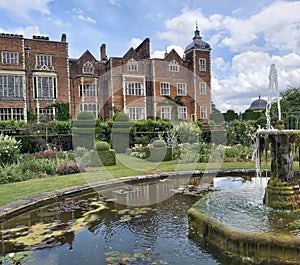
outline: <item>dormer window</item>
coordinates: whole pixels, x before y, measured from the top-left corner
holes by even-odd
[[[88,61],[89,62],[86,62],[83,66],[83,73],[88,74],[93,74],[94,72],[94,67],[92,63]]]
[[[179,72],[179,63],[178,65],[177,61],[174,60],[170,62],[169,67],[170,72]]]
[[[130,59],[132,60],[129,60],[127,67],[128,65],[128,71],[138,71],[138,64],[134,59]]]

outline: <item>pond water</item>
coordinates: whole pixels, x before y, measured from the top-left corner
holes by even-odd
[[[187,179],[169,179],[132,185],[131,189],[118,187],[69,199],[39,208],[0,223],[0,240],[1,246],[0,259],[3,264],[58,265],[85,264],[89,265],[96,264],[144,264],[213,265],[243,265],[242,261],[233,259],[213,247],[193,238],[189,232],[187,212],[188,208],[199,199],[191,189],[186,187]],[[239,189],[244,185],[251,190],[251,183],[259,183],[255,181],[247,182],[240,179],[227,181],[227,178],[219,178],[212,182],[216,187],[220,187],[226,191]],[[147,201],[149,196],[159,198],[156,203],[136,206],[136,202]],[[203,183],[201,191],[207,189],[207,184]],[[210,194],[219,194],[219,190]],[[117,200],[120,196],[124,200]],[[13,263],[19,260],[21,263]]]

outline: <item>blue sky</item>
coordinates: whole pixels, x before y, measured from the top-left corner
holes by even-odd
[[[60,40],[62,33],[66,33],[70,57],[80,57],[85,50],[90,50],[95,57],[99,59],[99,48],[102,43],[106,43],[108,56],[123,56],[130,47],[137,47],[145,38],[150,37],[151,53],[152,57],[162,57],[166,49],[175,48],[180,55],[193,38],[197,20],[203,41],[209,42],[212,48],[211,56],[212,60],[212,89],[213,101],[222,112],[231,109],[242,113],[260,93],[263,98],[268,99],[268,90],[270,65],[275,63],[278,74],[279,90],[285,90],[288,86],[300,87],[300,1],[287,0],[283,1],[263,0],[213,0],[207,1],[189,0],[52,0],[0,0],[0,13],[1,19],[0,32],[21,34],[30,39],[34,35],[44,35],[49,36],[51,40]]]

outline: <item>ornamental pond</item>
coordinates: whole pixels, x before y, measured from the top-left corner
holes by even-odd
[[[205,209],[213,217],[229,226],[242,231],[253,232],[282,233],[292,237],[300,237],[300,212],[289,213],[270,209],[263,204],[263,197],[268,178],[226,176],[209,178],[206,182],[200,177],[188,178],[184,177],[166,178],[106,189],[77,196],[66,198],[51,204],[42,206],[4,221],[0,222],[0,238],[1,246],[0,259],[3,264],[57,265],[86,264],[114,264],[148,264],[209,265],[286,264],[283,260],[276,264],[272,261],[253,260],[248,257],[241,257],[224,252],[197,236],[189,225],[188,212],[192,205],[197,205],[198,209]],[[147,203],[149,196],[158,198],[155,203]]]

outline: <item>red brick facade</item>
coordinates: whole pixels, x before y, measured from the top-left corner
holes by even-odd
[[[165,119],[178,120],[200,120],[207,121],[210,115],[211,95],[211,85],[210,46],[201,40],[199,32],[196,28],[194,40],[186,49],[184,59],[174,50],[166,54],[164,59],[150,58],[150,41],[147,37],[136,49],[131,48],[123,57],[115,57],[107,58],[105,43],[100,48],[100,60],[96,59],[88,50],[78,59],[68,58],[68,46],[64,33],[60,42],[51,41],[46,37],[33,37],[33,39],[25,39],[21,36],[5,34],[0,35],[0,49],[1,53],[0,72],[0,120],[13,119],[27,119],[26,110],[37,114],[40,119],[47,110],[45,108],[55,102],[65,102],[70,103],[70,113],[75,120],[79,111],[90,111],[94,113],[95,117],[104,121],[110,119],[116,111],[125,111],[134,120],[159,117]],[[18,116],[13,113],[23,110],[23,114]],[[8,82],[11,87],[7,89]]]
[[[66,36],[63,34],[60,42],[54,41],[50,41],[48,37],[35,36],[31,39],[25,39],[22,35],[6,34],[0,34],[0,107],[0,120],[8,120],[12,119],[21,120],[27,120],[27,113],[32,113],[37,115],[37,119],[53,118],[49,116],[55,115],[55,108],[46,108],[52,104],[58,102],[70,102],[68,59],[68,45],[66,42]]]

